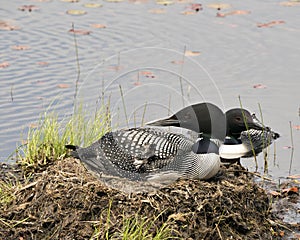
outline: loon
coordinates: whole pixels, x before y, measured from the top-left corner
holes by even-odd
[[[214,139],[218,139],[223,140],[226,135],[226,117],[222,110],[214,104],[206,102],[202,102],[204,103],[200,103],[188,106],[179,111],[170,117],[161,119],[146,123],[146,125],[151,126],[157,126],[161,127],[165,126],[170,126],[184,128],[188,129],[201,134],[203,136],[207,136]]]
[[[237,142],[233,144],[231,143],[227,144],[225,139],[224,145],[220,146],[220,156],[226,159],[230,159],[238,157],[252,157],[262,152],[264,148],[268,147],[270,145],[277,139],[280,137],[280,133],[275,132],[269,127],[263,125],[257,118],[254,113],[251,115],[249,111],[240,108],[237,108],[226,111],[227,127],[227,142],[229,138],[230,139]]]
[[[220,148],[219,152],[221,159],[234,159],[242,157],[250,157],[261,152],[275,140],[281,136],[258,121],[258,120],[253,113],[252,116],[248,110],[241,108],[236,108],[228,110],[225,114],[217,107],[210,103],[199,103],[184,108],[173,115],[167,118],[156,120],[146,123],[146,125],[153,126],[171,126],[185,128],[196,132],[205,137],[214,138]],[[202,117],[204,117],[209,120],[202,119]],[[205,113],[209,116],[205,117]]]
[[[89,147],[85,148],[72,145],[66,145],[66,148],[72,150],[71,155],[81,160],[87,168],[108,186],[127,192],[138,192],[137,188],[132,187],[135,181],[143,185],[159,187],[173,182],[179,178],[188,178],[209,179],[213,177],[218,173],[220,166],[219,147],[207,138],[202,138],[196,142],[191,140],[183,135],[164,131],[159,129],[147,128],[130,128],[107,133]],[[194,145],[197,145],[197,152],[193,151]],[[120,182],[125,182],[121,187],[117,186]],[[111,181],[116,179],[120,181]]]

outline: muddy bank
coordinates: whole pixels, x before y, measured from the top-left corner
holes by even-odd
[[[122,239],[124,235],[124,225],[137,219],[148,219],[151,224],[146,226],[152,238],[159,235],[159,230],[162,226],[168,229],[167,236],[156,239],[171,239],[176,237],[180,239],[281,239],[286,229],[271,211],[270,200],[263,189],[257,186],[249,175],[240,166],[233,166],[227,169],[223,169],[217,177],[210,181],[188,180],[181,180],[154,193],[125,194],[116,190],[110,189],[101,184],[94,176],[87,172],[77,159],[68,158],[63,160],[54,162],[42,171],[33,174],[30,180],[13,187],[13,200],[8,204],[2,202],[0,217],[0,239],[90,239],[93,235],[93,239]],[[8,173],[2,182],[8,180]]]

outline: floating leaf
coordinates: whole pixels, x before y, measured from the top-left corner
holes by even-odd
[[[43,66],[48,66],[50,64],[47,62],[37,62],[38,65]]]
[[[189,11],[185,11],[181,12],[181,14],[186,15],[193,15],[197,13],[195,11],[187,10]]]
[[[231,5],[230,4],[218,3],[211,3],[213,4],[208,4],[207,7],[216,9],[220,10],[223,9],[227,9],[231,8]]]
[[[62,0],[60,1],[73,3],[79,2],[79,0]]]
[[[118,65],[112,65],[108,67],[109,69],[113,70],[118,71],[124,68],[122,67],[124,66]]]
[[[292,149],[292,146],[284,146],[283,149]]]
[[[172,0],[156,0],[156,3],[160,5],[166,5],[164,6],[169,5],[170,5],[174,3]]]
[[[282,6],[286,6],[290,7],[295,6],[300,6],[300,2],[294,1],[292,2],[280,2],[279,4]]]
[[[30,47],[25,45],[18,45],[10,47],[14,50],[26,50],[30,49]]]
[[[86,11],[82,10],[67,10],[67,12],[66,13],[70,15],[83,15],[87,13]]]
[[[291,175],[286,178],[293,179],[300,179],[300,174],[296,174],[298,175]]]
[[[24,5],[20,7],[17,9],[23,11],[27,11],[31,12],[32,11],[40,9],[36,6],[34,5]]]
[[[141,84],[141,82],[139,81],[137,81],[135,82],[134,83],[135,86],[140,86]]]
[[[17,26],[15,26],[9,23],[4,21],[0,21],[0,29],[3,30],[9,30],[9,31],[14,30],[18,30],[21,28]]]
[[[218,12],[216,16],[219,17],[224,17],[232,15],[246,15],[251,13],[251,11],[243,10],[236,10],[234,11],[233,11],[225,13],[220,13]]]
[[[154,14],[165,14],[166,12],[166,10],[164,9],[151,9],[147,11]]]
[[[189,8],[197,12],[201,10],[203,10],[202,4],[196,3],[192,3],[194,4],[191,4]]]
[[[300,130],[300,125],[294,125],[293,128],[297,130]]]
[[[60,88],[69,88],[69,84],[58,84],[57,87]]]
[[[191,3],[194,1],[192,0],[176,0],[177,3]]]
[[[91,8],[99,8],[103,6],[102,4],[96,3],[87,3],[83,5],[84,7]]]
[[[77,29],[79,30],[71,29],[70,28],[69,33],[74,33],[80,35],[88,35],[92,32],[91,31],[87,30],[85,30]]]
[[[125,0],[105,0],[105,1],[109,2],[120,3],[118,2],[123,2]]]
[[[267,86],[262,84],[255,84],[257,85],[253,85],[253,88],[259,89],[263,89],[267,88]]]
[[[0,68],[7,68],[10,64],[7,62],[4,62],[0,63]]]
[[[90,26],[94,28],[106,28],[106,25],[102,24],[91,24]]]
[[[140,74],[148,78],[155,78],[155,75],[150,71],[141,71]]]
[[[171,61],[172,64],[176,64],[179,65],[184,63],[184,61],[182,60],[175,60]]]
[[[266,23],[259,23],[258,22],[257,27],[261,27],[259,28],[264,27],[271,27],[275,25],[282,24],[283,24],[286,22],[282,20],[276,20],[278,21],[273,21]]]
[[[200,52],[198,51],[194,51],[186,50],[185,52],[185,56],[199,56],[200,54]]]

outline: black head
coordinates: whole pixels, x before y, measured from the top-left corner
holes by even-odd
[[[157,126],[171,126],[184,128],[195,131],[195,132],[204,134],[213,138],[224,139],[226,132],[226,128],[225,115],[222,110],[215,105],[210,103],[200,103],[198,104],[191,105],[182,109],[173,115],[171,117],[147,123],[148,125]]]
[[[202,138],[193,145],[192,150],[194,153],[201,154],[214,153],[219,154],[219,147],[213,142],[208,138]]]
[[[240,133],[242,132],[250,129],[263,130],[263,126],[253,121],[253,118],[251,114],[247,110],[240,108],[234,108],[236,109],[231,109],[226,112],[227,131],[225,135],[237,138],[240,137]]]

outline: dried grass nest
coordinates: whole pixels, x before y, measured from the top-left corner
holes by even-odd
[[[209,181],[191,180],[180,180],[169,186],[152,193],[136,193],[128,195],[116,190],[110,189],[105,186],[84,168],[78,159],[68,158],[63,160],[57,160],[41,171],[34,174],[30,181],[15,188],[13,201],[8,204],[1,204],[0,221],[0,239],[91,239],[97,228],[98,234],[98,239],[122,239],[122,228],[124,224],[124,218],[129,219],[138,216],[142,218],[152,219],[155,224],[150,227],[154,237],[157,229],[166,224],[169,229],[170,239],[278,239],[281,224],[275,224],[278,220],[270,211],[270,201],[264,190],[256,185],[251,177],[241,166],[233,165],[228,168],[223,168],[218,176]],[[4,180],[2,175],[2,181],[7,181],[8,177]]]

